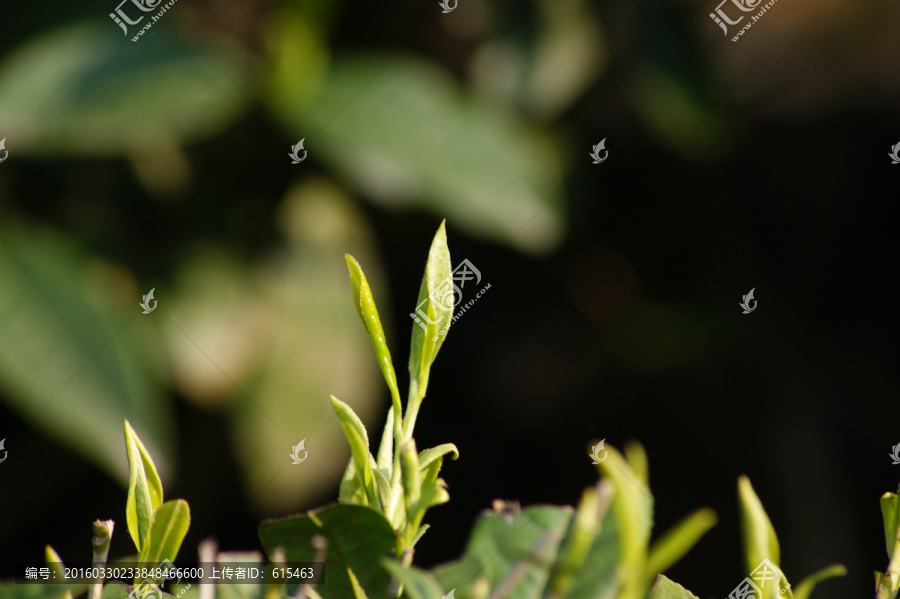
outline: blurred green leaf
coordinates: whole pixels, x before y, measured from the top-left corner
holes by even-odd
[[[366,278],[375,289],[386,289],[370,226],[351,198],[333,183],[318,178],[308,178],[287,192],[277,214],[283,236],[270,253],[249,264],[231,248],[204,243],[183,253],[187,260],[178,266],[175,289],[164,307],[178,327],[166,327],[177,388],[189,399],[207,409],[226,409],[231,426],[231,442],[243,473],[249,499],[267,513],[285,512],[329,489],[342,476],[350,454],[328,394],[351,400],[354,412],[370,429],[381,405],[384,386],[375,383],[381,375],[372,361],[372,345],[361,332],[359,318],[350,301],[344,252],[366,257]],[[288,456],[292,447],[305,438],[310,457],[303,467],[292,465]],[[389,296],[379,297],[379,307],[390,306]],[[383,327],[390,328],[382,313]]]
[[[130,589],[126,584],[116,581],[106,583],[103,587],[101,595],[101,599],[127,599],[130,594]]]
[[[436,65],[417,58],[371,54],[363,56],[343,55],[334,59],[322,88],[307,107],[302,98],[293,103],[293,110],[279,114],[291,139],[305,137],[310,156],[326,163],[375,200],[387,206],[418,206],[448,219],[452,225],[487,238],[532,252],[547,252],[560,242],[565,226],[560,159],[551,144],[537,135],[518,115],[474,95],[464,95],[450,77]]]
[[[766,559],[778,567],[780,563],[780,548],[775,531],[765,511],[748,478],[742,475],[738,481],[738,490],[741,525],[744,542],[745,565],[750,572]]]
[[[576,534],[572,521],[573,509],[567,506],[561,507],[544,505],[528,507],[517,514],[485,512],[478,519],[472,532],[464,554],[458,561],[436,567],[432,572],[443,589],[455,588],[457,597],[463,598],[477,596],[501,596],[511,599],[536,599],[547,596],[554,597],[559,595],[546,595],[552,576],[558,578],[567,571],[564,563],[558,562],[560,548],[571,544],[564,540],[568,534]],[[611,524],[612,512],[607,512],[599,529],[591,530],[587,563],[591,564],[574,572],[567,599],[587,599],[599,597],[613,597],[616,589],[615,568],[617,549],[616,527]]]
[[[540,596],[550,577],[549,566],[553,563],[557,549],[568,527],[573,511],[571,507],[531,506],[516,515],[507,515],[484,511],[479,517],[472,531],[464,554],[459,560],[439,566],[432,571],[443,589],[455,588],[457,594],[463,597],[473,595],[471,589],[480,584],[494,591],[501,586],[507,591],[503,596],[515,599]]]
[[[404,585],[404,597],[411,599],[443,599],[444,593],[438,584],[431,575],[424,571],[414,567],[405,568],[396,560],[383,559],[382,564],[400,583]]]
[[[792,591],[793,599],[807,599],[818,583],[833,577],[844,576],[848,573],[844,565],[836,564],[827,567],[806,577],[795,586],[788,590]]]
[[[126,418],[124,426],[126,451],[130,470],[128,490],[126,505],[126,515],[128,530],[139,553],[143,553],[149,531],[154,518],[154,513],[163,502],[163,488],[153,461],[130,424]]]
[[[610,446],[605,446],[608,453],[607,458],[596,466],[598,470],[604,478],[612,481],[614,485],[613,508],[618,523],[621,555],[617,574],[622,586],[619,596],[622,599],[641,599],[646,591],[646,579],[649,541],[653,520],[653,499],[647,483],[639,473],[635,471],[622,454]],[[635,444],[629,446],[626,452],[632,462],[641,469],[646,469],[646,457],[642,449]]]
[[[67,578],[65,575],[65,567],[63,561],[55,550],[50,545],[46,545],[45,550],[45,557],[47,564],[50,568],[51,576],[59,577],[57,579],[63,579]]]
[[[714,511],[708,508],[703,508],[685,518],[672,527],[653,544],[648,557],[647,568],[647,573],[651,580],[661,573],[665,571],[684,556],[708,530],[715,525],[717,517]]]
[[[216,590],[216,599],[261,599],[263,596],[264,585],[260,583],[247,580],[238,584],[225,584],[217,585]],[[261,553],[257,552],[223,552],[217,554],[217,563],[222,564],[228,563],[231,564],[239,563],[247,567],[259,566],[263,561],[263,557]]]
[[[128,480],[126,460],[121,443],[122,418],[126,418],[145,432],[145,440],[164,473],[170,438],[170,406],[155,375],[154,359],[141,339],[154,335],[150,317],[141,315],[137,303],[141,299],[127,273],[93,257],[59,233],[8,221],[0,224],[0,313],[9,316],[6,326],[0,327],[0,385],[10,406],[36,427],[53,436],[124,481]]]
[[[612,518],[606,519],[612,499],[612,485],[605,481],[600,481],[597,486],[585,489],[570,525],[568,533],[560,547],[558,560],[553,566],[550,586],[551,590],[550,597],[595,597],[595,589],[603,587],[615,574],[614,559],[617,552],[614,544],[596,544],[595,540],[601,532],[608,538],[616,538]],[[601,530],[605,523],[606,530]]]
[[[0,583],[0,599],[63,599],[69,594],[78,595],[85,592],[89,586],[85,584],[78,585],[70,584],[25,584],[10,582]]]
[[[658,579],[652,588],[648,599],[699,599],[699,598],[678,584],[669,579],[663,575],[659,575]]]
[[[885,540],[889,563],[885,573],[875,571],[877,599],[896,599],[900,590],[900,499],[900,487],[897,494],[888,492],[881,497],[880,502],[884,525]]]
[[[146,541],[140,551],[139,562],[150,564],[159,564],[166,560],[174,562],[190,524],[190,512],[187,502],[181,499],[177,499],[163,503],[154,513],[152,524],[146,537]]]
[[[880,505],[883,518],[886,549],[888,556],[891,557],[894,552],[898,550],[898,535],[900,527],[900,495],[888,492],[882,495],[880,499]]]
[[[381,564],[382,558],[392,552],[396,541],[395,534],[389,523],[378,513],[367,507],[347,505],[332,505],[300,515],[264,522],[259,528],[259,537],[270,559],[277,547],[284,548],[286,560],[290,562],[314,562],[315,550],[311,542],[314,535],[323,535],[328,542],[323,579],[316,587],[324,599],[343,599],[360,596],[356,587],[361,587],[369,599],[384,599],[390,577]]]
[[[533,37],[524,35],[521,27],[514,25],[511,31],[496,38],[485,39],[473,55],[469,69],[475,84],[492,96],[500,95],[529,113],[539,116],[542,120],[557,118],[577,101],[602,72],[608,60],[605,36],[600,26],[600,19],[593,9],[594,4],[585,0],[539,0],[533,4],[538,17]]]
[[[635,83],[632,95],[632,104],[638,115],[663,145],[680,155],[698,161],[711,161],[719,158],[728,145],[733,131],[732,120],[726,108],[723,90],[717,86],[710,67],[706,50],[702,48],[693,30],[693,25],[680,7],[666,0],[640,0],[632,5],[637,17],[635,41],[636,56]]]
[[[285,6],[273,13],[269,26],[263,37],[266,43],[271,70],[269,74],[266,98],[274,113],[284,118],[308,104],[319,90],[327,75],[329,56],[329,50],[325,34],[311,16],[299,13],[309,11],[313,1]],[[336,2],[319,3],[326,10],[333,10]]]
[[[196,141],[218,133],[235,120],[248,106],[247,81],[235,48],[203,42],[200,48],[163,21],[175,18],[167,15],[135,43],[123,38],[120,29],[109,19],[71,24],[38,37],[5,56],[0,68],[0,130],[27,128],[7,143],[19,152],[44,155],[72,154],[102,156],[148,149],[156,151]],[[38,118],[33,118],[39,106],[45,105]]]

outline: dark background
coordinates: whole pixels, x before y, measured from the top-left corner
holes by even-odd
[[[596,478],[585,449],[593,439],[621,448],[626,440],[638,440],[647,448],[655,507],[655,537],[697,507],[710,506],[720,522],[668,575],[701,597],[723,597],[743,578],[735,479],[748,474],[780,537],[783,568],[793,581],[836,561],[847,565],[849,576],[823,583],[813,595],[821,599],[872,596],[872,571],[887,565],[878,498],[896,486],[900,471],[887,455],[898,441],[896,291],[891,291],[897,253],[895,180],[900,171],[885,154],[900,138],[896,87],[897,37],[883,43],[842,29],[829,20],[850,5],[783,0],[737,44],[721,38],[705,16],[709,4],[648,2],[597,4],[610,45],[608,69],[549,126],[566,131],[566,146],[574,157],[564,177],[569,230],[557,250],[530,256],[499,240],[487,241],[447,222],[451,254],[474,262],[491,288],[453,328],[435,364],[415,435],[419,448],[454,441],[462,455],[443,467],[452,502],[428,512],[431,529],[417,547],[416,564],[427,567],[460,556],[475,516],[496,498],[571,505]],[[187,148],[201,183],[187,202],[155,204],[116,159],[31,159],[0,165],[0,214],[42,222],[66,231],[95,253],[126,263],[137,272],[165,277],[185,238],[203,235],[225,241],[248,260],[272,244],[278,200],[298,173],[270,159],[285,145],[268,114],[253,108],[226,131]],[[111,555],[130,552],[124,519],[125,488],[0,402],[0,437],[6,436],[10,459],[0,466],[0,550],[4,562],[40,563],[47,542],[68,560],[89,560],[90,522],[99,517],[119,520]],[[186,549],[212,534],[222,549],[259,549],[256,527],[261,517],[240,481],[225,415],[198,408],[174,390],[178,478],[166,485],[166,496],[187,498],[193,515]],[[637,66],[646,56],[665,55],[666,44],[642,18],[653,14],[682,19],[697,38],[682,57],[686,79],[708,70],[712,102],[722,104],[739,131],[721,154],[699,160],[672,151],[641,121],[628,97]],[[428,56],[463,81],[470,48],[443,35],[436,3],[402,2],[345,4],[329,43],[335,48],[392,49]],[[355,198],[374,231],[391,301],[389,336],[403,390],[409,315],[439,214],[419,209],[388,209],[358,192]],[[47,3],[42,10],[24,5],[4,5],[0,45],[5,52],[54,22],[107,10],[105,3]],[[211,18],[225,4],[182,0],[172,13],[196,27],[219,27],[253,47],[254,20],[237,33]],[[877,70],[891,81],[869,86],[845,74],[874,70],[858,47],[866,43],[891,50]],[[534,6],[499,3],[507,26],[527,39]],[[102,226],[85,216],[73,217],[71,189],[97,189],[108,191],[93,195],[89,213],[106,215]],[[592,166],[586,151],[605,135],[610,159]],[[753,287],[759,304],[753,313],[743,316],[737,303]],[[296,506],[295,512],[334,500],[335,487]],[[752,35],[781,36],[777,52],[751,43]],[[165,230],[169,252],[142,253]],[[793,82],[771,65],[774,60],[797,65]],[[241,151],[239,163],[229,160],[237,148],[262,148],[269,143],[278,151]],[[240,191],[249,188],[264,199],[250,206]],[[898,11],[876,2],[869,10],[897,17]],[[729,57],[759,50],[758,64]],[[312,153],[303,168],[327,171]],[[260,2],[251,10],[264,14],[272,5]]]

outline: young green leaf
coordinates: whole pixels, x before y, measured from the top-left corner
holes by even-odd
[[[645,574],[647,563],[647,554],[652,524],[653,500],[648,487],[644,481],[646,470],[642,465],[647,461],[639,457],[643,452],[632,445],[626,452],[640,470],[636,473],[622,454],[610,446],[606,446],[608,457],[596,466],[603,477],[613,482],[615,489],[613,508],[619,526],[620,548],[621,554],[617,573],[623,585],[619,597],[623,599],[642,599],[646,592]]]
[[[414,440],[410,439],[404,445],[401,449],[400,462],[401,467],[402,483],[407,509],[409,512],[410,507],[418,502],[422,484],[420,474],[418,459]]]
[[[696,596],[677,583],[660,574],[649,595],[648,599],[699,599]]]
[[[388,411],[376,460],[376,467],[386,472],[387,476],[390,480],[393,466],[394,425],[394,409]]]
[[[418,459],[419,467],[420,471],[424,471],[430,463],[440,458],[449,453],[453,454],[452,459],[455,460],[459,458],[459,452],[457,447],[453,443],[448,443],[424,450],[419,454]]]
[[[380,512],[384,514],[389,507],[391,496],[391,484],[384,472],[376,467],[377,468],[373,468],[373,476],[378,494],[378,507]]]
[[[144,563],[160,564],[165,560],[174,561],[190,525],[190,512],[187,502],[182,499],[177,499],[163,503],[155,512],[152,524],[145,539],[145,542],[140,552],[138,561]]]
[[[380,319],[368,282],[358,262],[351,255],[345,255],[352,283],[354,304],[374,348],[379,365],[391,393],[393,407],[396,417],[400,412],[400,396],[396,376]]]
[[[427,387],[430,368],[444,340],[453,315],[454,293],[451,264],[444,223],[442,222],[433,240],[428,257],[415,310],[411,315],[414,320],[409,365],[410,379],[410,405],[408,409],[407,420],[414,419],[418,404],[424,396]],[[407,437],[411,436],[412,423],[404,422],[404,432]]]
[[[792,589],[793,593],[793,599],[807,599],[812,591],[818,583],[829,578],[846,575],[848,570],[842,565],[838,564],[834,564],[806,577]]]
[[[155,466],[149,454],[129,422],[125,419],[125,440],[130,472],[126,508],[126,517],[128,529],[138,551],[142,551],[155,511],[163,503],[163,492],[162,485]]]
[[[612,484],[607,481],[600,481],[596,486],[585,489],[571,521],[569,530],[561,545],[557,560],[553,567],[549,585],[552,598],[569,596],[576,577],[583,569],[592,547],[612,503],[613,491]]]
[[[888,567],[885,573],[876,572],[876,599],[896,599],[900,585],[900,500],[898,496],[900,489],[898,489],[898,494],[890,493],[885,493],[881,498],[880,504],[884,522],[884,528],[887,552],[889,559]]]
[[[428,509],[435,506],[448,502],[450,498],[449,494],[446,489],[446,485],[442,479],[423,484],[416,500],[411,505],[408,512],[409,532],[416,531],[409,538],[409,547],[412,547],[414,538]]]
[[[708,508],[703,508],[695,512],[675,525],[655,542],[651,548],[648,559],[647,568],[647,574],[651,582],[659,574],[665,571],[684,556],[703,535],[716,524],[717,517],[714,511]]]
[[[377,506],[377,493],[372,471],[373,461],[370,457],[367,433],[365,427],[350,406],[331,395],[331,400],[351,449],[352,458],[355,463],[356,474],[362,487],[365,491],[366,498],[369,506],[373,507]]]
[[[900,498],[897,494],[891,493],[885,493],[880,499],[880,505],[883,517],[886,548],[888,556],[892,556],[895,551],[900,550],[896,548],[898,540],[898,527],[900,527]]]
[[[742,533],[744,540],[745,563],[749,572],[756,568],[766,558],[776,566],[780,565],[780,548],[775,531],[764,509],[749,480],[746,476],[740,476],[738,483],[738,488]]]
[[[361,478],[357,473],[356,463],[352,456],[347,465],[339,487],[339,503],[353,505],[367,505],[367,496]]]
[[[50,545],[45,545],[45,558],[53,576],[59,580],[66,580],[64,563],[57,553]]]

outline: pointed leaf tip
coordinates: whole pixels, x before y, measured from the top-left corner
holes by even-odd
[[[446,338],[446,334],[452,320],[454,301],[454,287],[452,277],[452,269],[444,222],[443,220],[434,237],[429,253],[415,309],[410,315],[414,322],[412,334],[409,367],[411,378],[423,395],[426,388],[431,367],[441,346]]]
[[[163,503],[163,489],[158,473],[152,459],[138,436],[127,420],[124,421],[126,449],[129,466],[129,484],[126,505],[126,517],[129,533],[139,552],[142,550],[156,510]]]

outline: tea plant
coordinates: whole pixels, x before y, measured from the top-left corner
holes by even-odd
[[[461,599],[697,599],[691,592],[662,574],[685,554],[716,523],[716,513],[705,507],[686,517],[651,544],[654,499],[650,493],[647,456],[639,443],[628,444],[622,453],[608,446],[608,457],[597,465],[600,481],[584,491],[577,507],[539,505],[520,510],[517,504],[499,502],[478,517],[463,556],[426,572],[412,565],[415,546],[429,528],[422,522],[428,509],[450,501],[445,482],[439,476],[445,455],[457,459],[459,450],[449,443],[418,452],[414,438],[415,421],[427,391],[430,370],[452,321],[452,311],[437,303],[442,284],[453,279],[445,229],[442,223],[431,245],[417,303],[424,317],[413,327],[408,365],[410,380],[405,407],[401,402],[395,369],[370,287],[358,261],[346,255],[354,303],[374,349],[378,364],[391,394],[391,404],[376,455],[371,452],[368,431],[349,405],[332,396],[331,401],[352,453],[340,484],[338,503],[260,524],[259,537],[271,562],[324,562],[323,578],[317,584],[287,585],[275,580],[215,587],[215,595],[205,594],[203,599],[279,599],[290,593],[298,599],[385,599],[389,598],[436,599],[452,596]],[[127,559],[147,563],[174,562],[190,525],[190,511],[184,499],[163,501],[163,489],[153,461],[129,423],[125,421],[125,442],[130,471],[125,522],[138,554]],[[748,478],[740,477],[738,487],[745,564],[749,572],[766,560],[778,569],[781,550],[775,531]],[[134,585],[96,580],[92,584],[0,585],[0,599],[69,599],[87,591],[91,599],[124,599],[138,584],[159,583],[153,579],[134,580]],[[900,582],[900,501],[897,494],[887,492],[881,499],[889,564],[886,573],[876,573],[876,599],[897,599]],[[844,566],[832,565],[792,586],[780,569],[756,599],[807,599],[818,582],[846,573]],[[95,521],[93,565],[105,565],[114,522]],[[263,562],[261,553],[219,553],[208,545],[200,547],[201,561]],[[50,546],[46,547],[47,564],[58,576],[64,563]],[[177,597],[200,599],[199,589],[176,585]]]

